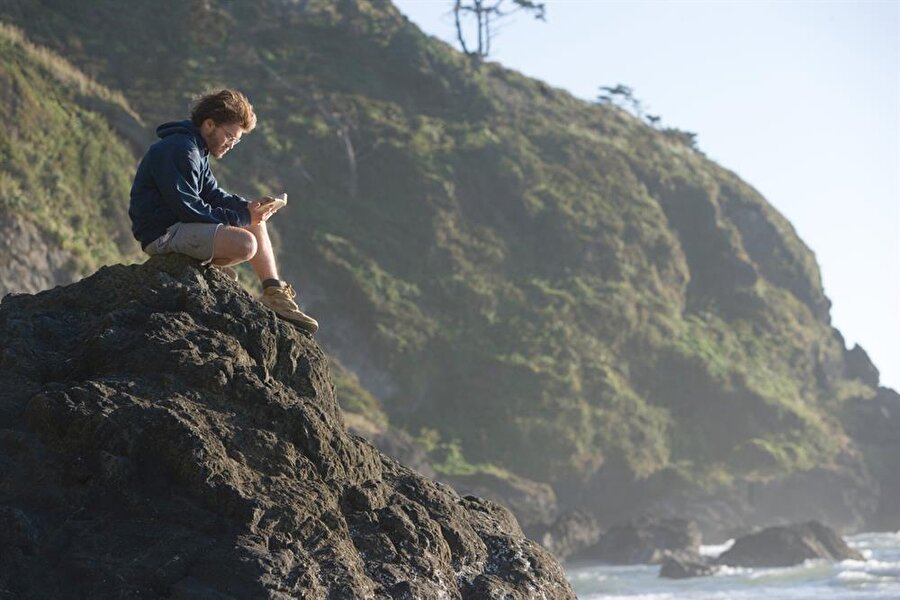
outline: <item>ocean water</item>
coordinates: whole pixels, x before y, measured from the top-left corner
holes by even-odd
[[[726,568],[712,576],[680,580],[658,578],[659,566],[642,565],[638,566],[578,565],[566,568],[567,576],[580,600],[663,600],[676,599],[699,600],[816,600],[883,599],[900,600],[900,532],[894,533],[869,533],[846,537],[848,544],[859,551],[867,560],[833,562],[809,561],[795,567],[762,569]],[[730,542],[719,546],[706,546],[701,549],[702,554],[716,556],[730,546]]]

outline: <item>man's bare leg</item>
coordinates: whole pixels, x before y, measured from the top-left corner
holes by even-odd
[[[215,238],[213,265],[228,266],[249,261],[264,287],[263,295],[259,298],[261,302],[281,317],[290,321],[313,335],[318,329],[318,321],[301,311],[295,301],[293,288],[280,282],[271,242],[264,221],[256,225],[243,228],[228,226],[220,227]],[[267,289],[265,285],[268,280],[274,280]]]
[[[212,263],[219,266],[230,266],[249,261],[261,282],[271,279],[279,280],[278,272],[271,241],[264,222],[243,228],[229,226],[223,226],[218,230],[214,244],[214,251]]]
[[[253,234],[257,243],[257,250],[254,256],[249,261],[252,267],[256,273],[261,283],[271,279],[280,280],[272,246],[265,222],[262,222],[256,225],[247,227],[246,230]]]
[[[229,226],[223,226],[218,229],[215,237],[212,264],[219,266],[232,266],[252,259],[258,253],[258,243],[255,236],[250,232],[242,228]]]

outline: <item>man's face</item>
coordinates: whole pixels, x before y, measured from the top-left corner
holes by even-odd
[[[211,119],[207,119],[203,124],[201,128],[201,134],[205,140],[210,153],[218,159],[222,157],[239,142],[244,131],[239,124],[217,124]]]

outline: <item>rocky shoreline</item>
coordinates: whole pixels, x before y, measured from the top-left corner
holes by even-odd
[[[567,559],[573,564],[660,565],[659,577],[677,579],[713,575],[723,566],[753,568],[784,567],[797,565],[809,560],[839,561],[844,560],[866,560],[861,554],[849,547],[841,536],[832,529],[816,521],[787,525],[776,525],[739,537],[726,549],[716,556],[701,555],[701,537],[697,524],[681,518],[658,518],[643,516],[612,527],[600,536],[596,542],[571,554]]]

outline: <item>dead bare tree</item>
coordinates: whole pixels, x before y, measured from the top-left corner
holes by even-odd
[[[491,41],[499,30],[499,25],[502,20],[520,11],[530,13],[538,20],[546,21],[546,9],[544,3],[531,0],[455,0],[453,9],[458,39],[463,52],[471,56],[482,58],[486,57],[490,52]],[[466,43],[466,37],[463,30],[463,20],[468,17],[474,17],[477,25],[477,46],[471,51]]]

